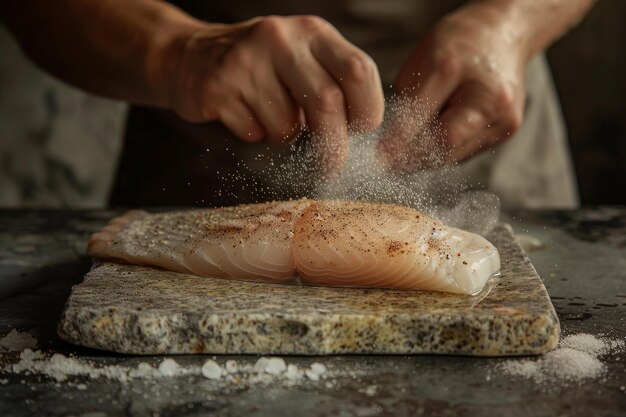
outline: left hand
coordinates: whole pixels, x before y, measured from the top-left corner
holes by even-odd
[[[399,73],[394,86],[397,93],[410,98],[423,108],[413,118],[421,118],[422,125],[433,119],[437,119],[443,129],[443,143],[448,151],[448,160],[461,161],[490,148],[510,137],[521,126],[525,99],[524,72],[528,55],[521,41],[514,36],[510,26],[516,23],[496,10],[480,3],[472,3],[443,18],[417,47]],[[410,149],[413,137],[419,132],[407,131],[407,127],[395,126],[393,122],[388,131],[384,134],[379,145],[380,156],[391,168],[405,170],[419,169],[419,166],[402,166],[408,164],[414,165],[421,159],[406,156],[421,150]],[[412,130],[421,123],[407,123],[412,126]]]

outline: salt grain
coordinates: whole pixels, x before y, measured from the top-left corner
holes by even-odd
[[[289,364],[287,367],[285,375],[288,380],[294,381],[300,377],[300,372],[298,368],[295,364]]]
[[[226,372],[231,374],[233,373],[237,373],[238,371],[238,365],[236,361],[232,360],[227,360],[224,367]]]
[[[377,394],[378,388],[376,385],[370,385],[366,387],[359,389],[359,392],[363,393],[367,396],[371,397]]]
[[[267,367],[268,363],[269,363],[269,359],[265,357],[261,357],[263,358],[258,359],[253,368],[253,371],[257,373],[263,373]]]
[[[148,363],[142,362],[138,364],[137,368],[129,371],[129,377],[134,378],[152,378],[162,374],[159,371]]]
[[[270,358],[265,369],[265,372],[273,375],[277,375],[281,374],[286,371],[286,365],[285,361],[281,358]]]
[[[213,380],[219,380],[222,375],[222,369],[219,364],[212,360],[207,360],[203,365],[201,369],[202,375],[207,378]]]
[[[317,363],[313,363],[309,369],[305,370],[305,374],[309,379],[313,381],[317,381],[323,376],[326,371],[326,367],[323,364],[315,362]]]
[[[179,365],[178,364],[175,360],[168,358],[162,361],[159,366],[158,369],[161,374],[165,376],[170,376],[168,377],[174,376],[178,373],[179,369]]]

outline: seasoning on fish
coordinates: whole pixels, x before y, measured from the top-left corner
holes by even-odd
[[[114,219],[102,230],[91,237],[88,249],[89,255],[100,259],[158,267],[173,271],[210,277],[281,282],[291,281],[296,275],[305,284],[346,287],[412,289],[474,294],[480,291],[491,276],[500,269],[500,259],[497,249],[481,236],[448,226],[412,208],[389,204],[337,201],[304,200],[275,202],[221,208],[151,214],[141,211],[132,211]]]

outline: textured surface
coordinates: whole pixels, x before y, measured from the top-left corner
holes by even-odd
[[[440,355],[335,355],[320,357],[293,356],[286,359],[304,369],[317,361],[340,375],[330,380],[311,381],[291,387],[278,384],[234,387],[196,375],[150,381],[139,380],[123,383],[106,379],[91,380],[77,376],[61,383],[36,375],[0,373],[0,414],[4,417],[22,417],[38,415],[74,416],[234,416],[267,417],[296,415],[301,417],[352,416],[442,416],[455,417],[505,415],[512,417],[557,416],[584,417],[619,416],[626,410],[626,362],[622,354],[609,354],[602,358],[607,370],[602,377],[575,383],[538,384],[531,379],[516,378],[498,371],[503,362],[523,362],[526,358],[488,358]],[[57,336],[56,327],[72,286],[81,282],[92,263],[85,255],[87,237],[120,211],[52,211],[0,210],[0,297],[0,336],[14,329],[30,331],[40,340],[40,348],[51,353],[71,354],[100,366],[117,364],[136,367],[142,361],[157,366],[165,357],[119,355],[66,343]],[[541,243],[528,253],[550,293],[565,336],[582,332],[619,339],[626,339],[626,208],[589,208],[575,211],[515,212],[508,217],[517,234],[534,236]],[[258,357],[253,355],[216,355],[216,361],[222,365],[230,359],[254,364]],[[175,356],[180,364],[201,366],[208,357],[204,355]],[[10,354],[0,354],[0,365],[18,360]],[[365,389],[371,386],[378,387],[374,393]],[[86,384],[85,390],[78,389],[77,384]]]
[[[490,238],[499,249],[502,262],[501,276],[494,279],[495,288],[473,297],[459,295],[419,291],[332,288],[245,282],[199,277],[142,267],[107,263],[93,269],[71,294],[59,328],[60,335],[67,341],[85,346],[124,353],[144,354],[206,353],[313,354],[358,353],[428,353],[482,355],[511,355],[544,353],[557,345],[559,331],[558,320],[543,284],[528,259],[505,226],[497,226]]]

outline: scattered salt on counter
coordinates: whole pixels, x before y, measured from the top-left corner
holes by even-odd
[[[610,353],[622,351],[625,345],[623,340],[614,340],[602,337],[598,337],[588,334],[573,334],[562,339],[558,348],[536,359],[512,360],[505,361],[498,367],[506,374],[532,379],[537,383],[552,382],[580,382],[586,379],[597,378],[605,372],[605,364],[597,357]]]
[[[613,340],[605,338],[598,338],[589,334],[576,334],[565,337],[561,342],[560,346],[570,348],[577,350],[582,351],[594,356],[604,355],[613,351],[620,351],[624,348],[625,344],[624,340]]]
[[[8,334],[0,339],[0,351],[4,351],[15,352],[21,351],[25,349],[35,349],[37,346],[37,341],[30,333],[26,332],[20,332],[13,328]]]
[[[20,361],[12,365],[11,370],[16,373],[27,372],[42,374],[47,376],[60,382],[64,381],[70,376],[87,376],[93,379],[101,377],[112,379],[116,379],[123,382],[128,379],[128,372],[127,368],[115,365],[100,367],[94,367],[91,363],[62,355],[57,353],[48,358],[41,352],[27,349],[20,353]]]
[[[182,366],[173,359],[165,357],[156,368],[147,362],[141,362],[135,367],[116,365],[97,366],[88,361],[56,353],[51,356],[32,348],[37,347],[37,340],[30,334],[13,330],[0,340],[0,351],[20,352],[18,362],[0,369],[0,373],[8,372],[44,375],[59,382],[65,381],[71,376],[85,376],[92,379],[105,378],[118,381],[123,383],[136,378],[147,379],[155,379],[194,375],[228,384],[237,384],[263,385],[277,382],[289,386],[308,380],[317,381],[339,376],[342,372],[334,372],[330,375],[323,363],[315,362],[306,369],[300,369],[296,364],[287,364],[282,357],[261,357],[253,364],[243,361],[228,360],[222,367],[216,360],[207,359],[202,366]],[[575,334],[562,338],[559,348],[535,359],[512,359],[499,364],[497,369],[506,374],[531,379],[538,383],[573,383],[602,376],[606,368],[599,357],[607,354],[622,352],[625,347],[625,341],[593,336],[589,334]],[[82,391],[88,387],[82,383],[75,386]],[[375,391],[376,387],[368,387],[366,394]],[[6,384],[8,379],[0,379],[0,384]]]
[[[147,362],[140,362],[136,368],[118,365],[110,365],[100,366],[88,361],[56,353],[51,356],[28,348],[20,352],[18,362],[0,369],[0,373],[7,372],[43,375],[62,383],[72,376],[85,376],[91,379],[106,378],[124,383],[134,379],[156,379],[177,377],[189,375],[203,376],[208,379],[223,382],[227,384],[233,383],[239,386],[243,383],[252,385],[267,384],[278,382],[290,386],[307,380],[318,381],[326,371],[326,367],[319,363],[313,363],[309,369],[301,370],[294,364],[287,364],[283,358],[277,357],[261,357],[253,364],[231,360],[226,361],[223,367],[213,359],[206,360],[202,366],[182,366],[173,359],[165,357],[156,368]],[[84,384],[77,384],[76,389],[83,390],[88,387]],[[0,384],[8,384],[8,379],[0,379]]]

